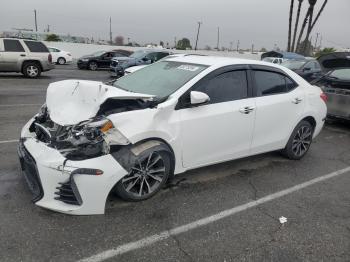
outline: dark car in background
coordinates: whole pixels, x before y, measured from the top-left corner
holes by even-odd
[[[322,88],[328,98],[327,104],[328,112],[328,118],[335,119],[350,120],[350,52],[339,52],[335,53],[329,54],[319,57],[318,59],[323,69],[326,73],[320,78],[311,83]]]
[[[111,62],[110,66],[111,76],[115,77],[119,77],[124,75],[124,70],[127,68],[134,66],[151,64],[171,54],[173,54],[167,50],[165,50],[159,49],[161,50],[153,49],[146,49],[142,50],[138,50],[128,57],[114,57]]]
[[[96,70],[100,68],[108,68],[110,67],[111,59],[114,57],[118,57],[122,56],[125,57],[129,56],[132,52],[125,50],[112,50],[110,51],[98,51],[92,54],[84,56],[78,59],[77,64],[77,65],[79,69],[83,69]]]
[[[313,59],[305,59],[301,60],[287,60],[281,63],[281,65],[286,67],[292,70],[298,74],[306,80],[310,82],[311,81],[316,79],[322,76],[322,69],[320,64],[317,60]]]

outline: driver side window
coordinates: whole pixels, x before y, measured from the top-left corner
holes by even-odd
[[[205,93],[210,97],[210,104],[232,101],[247,98],[248,96],[248,90],[247,75],[245,70],[234,71],[226,72],[216,76],[209,80],[205,81],[193,90]]]

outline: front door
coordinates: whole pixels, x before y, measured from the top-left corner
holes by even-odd
[[[182,156],[183,166],[187,168],[193,168],[245,156],[249,153],[255,117],[255,98],[249,97],[247,75],[246,69],[226,72],[214,73],[211,78],[201,82],[194,87],[193,90],[206,93],[210,98],[210,103],[196,107],[188,106],[179,110],[181,126],[180,135],[182,143]]]

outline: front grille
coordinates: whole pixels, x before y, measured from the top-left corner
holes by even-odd
[[[54,194],[58,195],[55,199],[63,202],[68,204],[75,205],[80,205],[82,204],[82,200],[80,196],[79,192],[73,179],[68,179],[70,180],[64,183],[59,183],[60,186],[55,188],[59,190]]]
[[[21,168],[23,172],[24,176],[29,188],[33,195],[32,201],[35,202],[39,201],[43,196],[44,193],[42,187],[39,175],[37,170],[36,163],[34,159],[30,154],[25,147],[23,143],[23,141],[20,141],[18,148],[18,153],[21,165]]]

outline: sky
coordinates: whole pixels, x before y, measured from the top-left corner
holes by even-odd
[[[149,43],[169,42],[172,46],[175,38],[188,37],[194,46],[196,37],[198,21],[202,22],[198,47],[203,48],[207,45],[216,48],[217,36],[217,28],[220,27],[220,46],[230,47],[231,41],[234,48],[239,39],[241,48],[250,48],[253,43],[256,49],[264,48],[271,49],[276,45],[285,50],[287,44],[288,20],[290,0],[134,0],[30,0],[10,0],[0,6],[0,31],[9,30],[13,28],[34,28],[34,9],[37,9],[38,31],[43,31],[49,25],[52,32],[90,37],[97,39],[109,39],[109,17],[112,17],[112,29],[113,37],[120,35],[142,44]],[[327,5],[318,23],[315,27],[312,35],[314,43],[317,31],[322,34],[322,47],[350,48],[350,42],[350,0],[329,0]],[[316,7],[317,12],[324,0],[318,0]],[[304,0],[303,11],[306,12],[308,1]],[[295,5],[299,2],[295,0]]]

